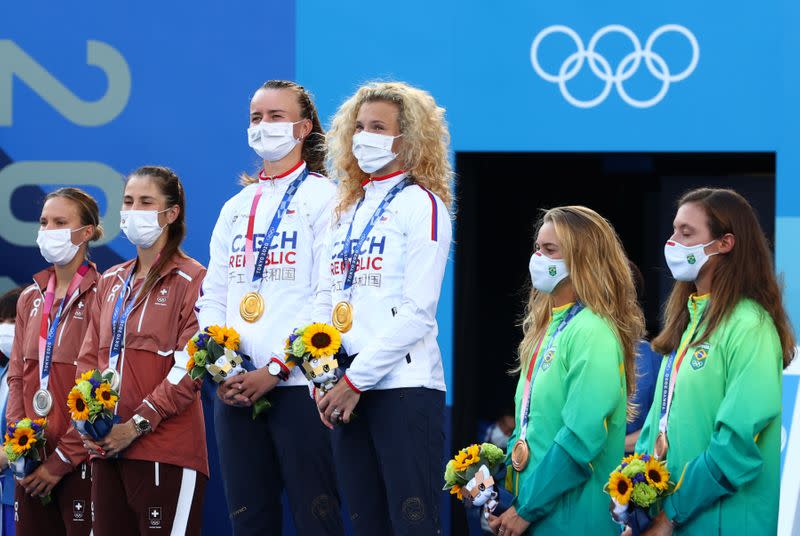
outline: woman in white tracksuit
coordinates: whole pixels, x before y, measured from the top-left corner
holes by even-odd
[[[333,220],[315,313],[315,319],[332,322],[343,334],[343,345],[352,360],[346,373],[332,390],[317,400],[323,422],[333,429],[334,456],[356,534],[434,535],[440,533],[438,512],[443,448],[443,415],[445,387],[441,356],[437,341],[436,311],[451,240],[450,185],[452,174],[447,155],[449,137],[442,110],[428,93],[402,83],[371,83],[359,89],[336,113],[329,136],[329,154],[339,180],[339,201]]]
[[[237,330],[241,337],[241,350],[252,358],[255,370],[229,379],[220,386],[215,411],[215,427],[222,473],[234,535],[281,533],[281,492],[286,491],[294,523],[300,535],[338,535],[343,533],[328,430],[321,424],[302,372],[286,367],[283,350],[285,339],[292,330],[311,321],[313,291],[317,285],[324,242],[335,197],[335,187],[324,175],[324,134],[308,91],[293,82],[272,80],[257,90],[250,103],[249,144],[264,162],[256,177],[242,176],[244,188],[223,206],[211,239],[209,268],[198,305],[200,329],[213,325],[226,325]],[[273,406],[256,419],[251,419],[251,405],[265,394]]]

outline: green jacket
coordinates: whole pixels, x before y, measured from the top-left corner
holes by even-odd
[[[708,536],[715,535],[776,535],[778,516],[781,424],[782,354],[778,335],[770,316],[755,302],[745,299],[738,303],[728,318],[723,321],[707,343],[689,348],[678,373],[667,428],[669,447],[666,457],[667,465],[678,488],[664,502],[665,514],[679,524],[675,534]],[[660,370],[654,401],[637,444],[637,452],[652,452],[658,432],[665,359]],[[692,324],[700,318],[708,303],[708,295],[689,299],[690,324],[683,336],[682,347]]]
[[[602,491],[612,471],[623,458],[626,420],[626,393],[622,348],[614,330],[608,322],[587,308],[577,314],[555,340],[551,350],[537,359],[544,359],[542,367],[534,381],[527,437],[530,453],[529,465],[519,474],[509,466],[510,491],[517,495],[515,505],[520,516],[533,523],[527,534],[553,535],[566,534],[619,535],[619,527],[612,522],[609,512],[610,497]],[[515,397],[517,426],[509,443],[509,451],[519,436],[521,423],[519,417],[528,364],[524,362]],[[571,306],[555,309],[541,350],[547,347],[548,341]]]

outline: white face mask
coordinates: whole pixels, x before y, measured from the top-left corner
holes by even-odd
[[[162,211],[134,210],[124,210],[120,212],[120,227],[123,231],[131,243],[145,249],[150,248],[157,240],[166,226],[161,227],[158,222],[158,215],[170,209],[166,209]]]
[[[537,251],[532,254],[530,261],[529,266],[533,287],[542,292],[550,294],[560,282],[570,274],[563,259],[552,259],[546,256],[541,251]]]
[[[397,156],[392,150],[393,140],[403,135],[392,136],[361,131],[357,133],[353,136],[353,142],[352,151],[358,162],[359,167],[366,173],[373,173],[383,168],[393,161]]]
[[[68,229],[38,230],[37,242],[42,256],[48,262],[60,266],[66,265],[73,260],[81,245],[72,244],[71,234],[86,227],[85,226],[72,230]]]
[[[0,352],[8,358],[10,358],[14,336],[15,326],[13,323],[0,323]]]
[[[291,151],[301,140],[294,138],[293,127],[296,123],[288,122],[269,122],[263,121],[248,128],[248,143],[262,159],[270,162],[279,161],[289,154]]]
[[[664,252],[666,262],[675,280],[686,282],[694,282],[697,278],[701,269],[711,256],[718,254],[716,253],[706,254],[703,249],[717,240],[713,240],[706,244],[700,244],[693,246],[685,246],[673,240],[670,240],[665,243]]]
[[[504,433],[500,427],[496,423],[491,426],[487,432],[487,438],[488,442],[493,444],[498,447],[504,450],[507,448],[509,439],[510,437]]]

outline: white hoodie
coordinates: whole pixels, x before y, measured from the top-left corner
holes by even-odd
[[[347,292],[343,290],[345,274],[342,257],[342,244],[355,211],[355,204],[333,222],[327,241],[325,253],[327,261],[320,276],[320,284],[315,301],[314,320],[330,323],[333,305],[343,300],[349,300],[354,309],[353,329],[343,335],[343,347],[350,355],[357,354],[344,379],[357,391],[406,387],[424,387],[442,391],[446,390],[440,351],[436,339],[438,332],[436,312],[451,241],[452,227],[449,213],[441,199],[421,186],[410,184],[397,194],[369,234],[362,248],[353,285]],[[353,243],[357,242],[371,217],[389,190],[405,178],[404,173],[366,184],[364,201],[356,214],[351,236]]]
[[[241,337],[241,350],[252,357],[256,367],[263,367],[273,358],[284,363],[284,343],[291,331],[312,321],[313,291],[317,286],[325,239],[335,198],[335,187],[327,178],[311,172],[294,196],[279,226],[266,261],[260,292],[258,281],[252,282],[253,268],[245,265],[245,244],[250,210],[258,185],[248,185],[224,205],[212,234],[208,272],[202,286],[202,295],[197,304],[200,328],[212,325],[226,325],[237,330]],[[262,196],[257,208],[254,229],[254,261],[258,255],[265,233],[288,187],[306,169],[304,163],[287,175],[264,181]],[[259,291],[264,299],[265,309],[263,316],[254,323],[248,323],[238,314],[241,297],[249,291]],[[307,385],[306,381],[299,367],[280,386]]]

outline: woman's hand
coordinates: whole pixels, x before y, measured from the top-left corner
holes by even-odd
[[[227,396],[233,399],[236,405],[241,405],[250,406],[277,386],[280,381],[280,378],[269,373],[266,367],[265,367],[234,376],[226,379],[220,386],[227,386],[228,390]]]
[[[518,515],[516,509],[512,506],[499,517],[490,515],[488,521],[491,530],[498,536],[520,536],[529,528],[530,523]]]
[[[654,518],[652,523],[648,529],[642,533],[642,536],[669,536],[673,534],[674,527],[663,511],[659,515]]]
[[[108,435],[96,442],[96,446],[100,447],[104,454],[100,454],[101,457],[106,458],[114,457],[130,445],[134,440],[138,438],[138,434],[135,425],[132,420],[126,422],[114,425]]]
[[[334,425],[340,422],[349,423],[354,409],[360,399],[360,395],[354,391],[343,380],[337,382],[335,386],[318,401],[318,407],[324,424],[330,428]]]
[[[60,481],[62,477],[53,475],[46,469],[45,465],[40,465],[29,475],[20,481],[20,485],[24,487],[27,493],[33,496],[45,497],[50,494],[52,490]]]

